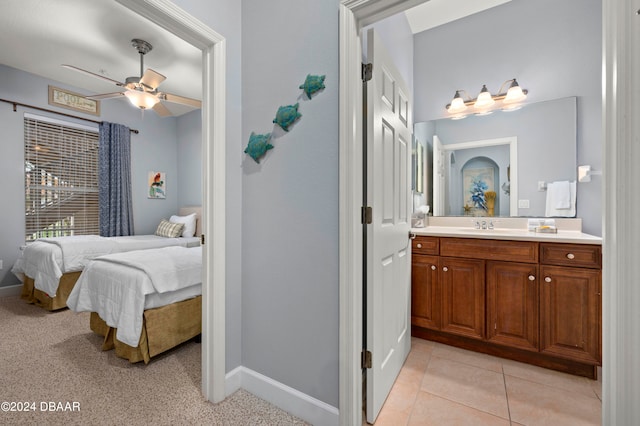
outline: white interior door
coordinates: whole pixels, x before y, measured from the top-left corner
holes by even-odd
[[[433,139],[433,206],[432,210],[434,216],[441,216],[445,215],[446,194],[445,181],[445,171],[444,150],[441,142],[438,136],[434,134]]]
[[[410,276],[411,256],[409,238],[411,209],[410,180],[412,125],[411,119],[412,101],[409,90],[374,31],[370,29],[367,34],[367,61],[373,64],[373,77],[366,85],[367,109],[367,203],[372,209],[372,223],[367,226],[367,315],[367,349],[372,353],[372,367],[366,370],[366,416],[369,423],[374,422],[410,350]]]

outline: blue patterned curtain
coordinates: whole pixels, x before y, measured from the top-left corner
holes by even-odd
[[[99,192],[100,236],[124,236],[133,234],[133,212],[132,207],[130,129],[123,125],[106,122],[102,122],[99,127]]]

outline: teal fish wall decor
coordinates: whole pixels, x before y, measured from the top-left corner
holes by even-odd
[[[259,163],[259,159],[266,154],[267,151],[275,147],[270,143],[271,137],[271,133],[263,134],[255,134],[255,132],[252,132],[247,146],[244,152],[253,158],[256,163]]]
[[[291,125],[302,116],[298,111],[299,103],[294,104],[296,105],[280,106],[276,114],[276,118],[272,122],[277,124],[284,130],[288,132],[289,130],[289,126]]]
[[[325,88],[324,82],[325,80],[325,75],[317,76],[319,75],[312,75],[308,74],[303,84],[298,87],[301,89],[303,89],[309,99],[311,99],[312,95],[317,92]]]

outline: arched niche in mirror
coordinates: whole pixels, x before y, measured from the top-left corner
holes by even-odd
[[[493,216],[513,216],[517,209],[517,178],[512,180],[511,175],[517,176],[518,164],[518,139],[514,137],[463,142],[455,144],[443,144],[438,135],[434,135],[433,180],[433,210],[435,216],[458,216],[462,215],[481,216],[488,216],[489,212],[483,196],[478,194],[479,190],[496,192]],[[515,188],[507,194],[502,187]]]

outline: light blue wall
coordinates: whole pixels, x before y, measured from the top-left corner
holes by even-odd
[[[366,27],[361,31],[363,43],[363,53],[366,53],[366,33],[369,28],[373,28],[379,36],[383,44],[388,52],[396,67],[404,79],[407,86],[411,91],[413,90],[414,70],[414,37],[405,14],[401,13],[389,17]]]
[[[124,100],[101,101],[101,120],[117,122],[139,130],[139,135],[132,134],[132,184],[134,212],[134,231],[138,234],[148,234],[154,232],[160,220],[177,212],[178,202],[177,126],[175,118],[161,118],[151,112],[142,113],[134,109]],[[84,121],[69,119],[52,114],[20,107],[14,113],[11,104],[0,103],[0,125],[2,137],[0,160],[0,177],[4,183],[4,196],[7,201],[0,211],[0,223],[12,223],[12,227],[3,227],[0,238],[0,259],[4,259],[4,269],[0,271],[0,286],[19,284],[10,270],[19,254],[19,247],[24,244],[24,155],[23,118],[25,112],[92,125]],[[96,120],[95,116],[65,110],[48,105],[48,84],[82,93],[82,90],[8,67],[0,65],[0,98],[60,111]],[[147,176],[149,171],[165,171],[167,178],[167,199],[147,199]]]
[[[178,196],[178,206],[202,206],[202,119],[201,110],[196,110],[178,117],[177,118],[177,135],[178,141],[177,160],[178,182],[177,192]]]
[[[241,365],[241,326],[243,319],[241,313],[242,283],[242,263],[241,242],[243,231],[242,226],[242,163],[244,159],[241,123],[242,119],[241,82],[241,1],[235,0],[172,0],[174,3],[224,37],[226,41],[226,179],[226,266],[226,371],[228,372]]]
[[[456,89],[464,89],[475,97],[484,83],[494,94],[504,81],[511,78],[517,78],[521,86],[529,90],[527,102],[535,102],[573,96],[577,96],[577,148],[578,164],[590,164],[594,170],[602,170],[601,88],[602,36],[602,5],[600,0],[514,0],[500,6],[415,35],[414,42],[414,78],[415,122],[444,118],[446,112],[445,105],[450,102]],[[583,220],[583,231],[600,236],[602,225],[602,180],[596,176],[590,184],[578,184],[577,213]]]
[[[251,132],[261,133],[274,132],[273,149],[257,164],[246,155],[243,160],[242,257],[243,283],[242,306],[242,362],[245,366],[337,408],[338,404],[339,266],[338,239],[338,93],[338,1],[244,0],[242,12],[243,139],[245,146]],[[272,121],[279,106],[297,103],[302,117],[287,133],[276,129]],[[326,74],[326,89],[309,100],[304,99],[298,87],[309,74]]]

